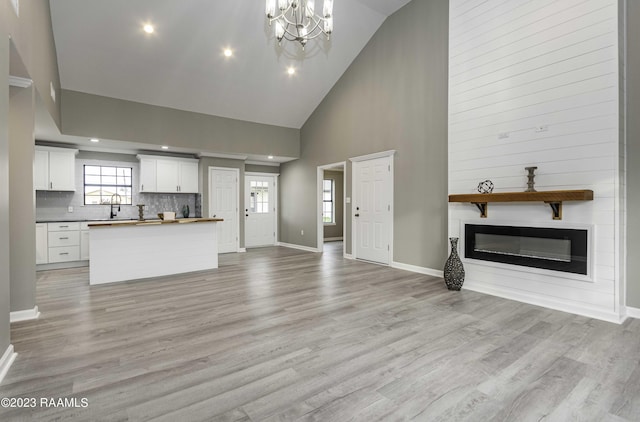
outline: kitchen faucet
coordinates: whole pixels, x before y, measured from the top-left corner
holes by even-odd
[[[110,201],[110,208],[111,206],[110,213],[110,219],[112,219],[117,216],[117,214],[114,210],[115,205],[119,206],[118,207],[117,210],[119,213],[121,210],[120,206],[122,199],[120,195],[116,193],[111,196]],[[114,198],[115,198],[117,202],[114,202]]]

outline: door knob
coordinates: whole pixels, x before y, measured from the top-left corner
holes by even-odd
[[[217,215],[215,214],[214,213],[213,218],[216,218]]]
[[[356,212],[355,217],[359,217],[360,216],[358,212],[357,214]]]
[[[248,215],[250,214],[245,214],[246,217],[250,216]]]

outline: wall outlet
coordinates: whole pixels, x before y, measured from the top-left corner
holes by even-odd
[[[346,203],[349,204],[351,203],[351,199],[350,197],[346,197],[345,200]]]
[[[501,132],[498,134],[498,138],[501,139],[509,138],[509,132]]]
[[[304,236],[304,230],[301,230],[301,235]]]
[[[74,209],[73,206],[68,206],[68,213],[73,213]]]

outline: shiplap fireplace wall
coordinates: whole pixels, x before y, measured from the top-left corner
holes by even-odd
[[[549,207],[541,203],[490,204],[488,218],[480,220],[478,210],[471,204],[449,204],[450,235],[464,238],[464,223],[549,227],[586,227],[592,231],[591,257],[594,271],[587,281],[552,273],[537,273],[515,267],[484,265],[467,261],[465,288],[617,322],[624,317],[624,226],[624,145],[622,141],[619,104],[620,70],[618,30],[620,9],[617,0],[510,0],[504,1],[450,0],[449,92],[449,194],[474,193],[480,180],[491,179],[495,185],[494,192],[525,191],[527,182],[525,167],[537,165],[536,190],[589,189],[594,191],[594,201],[564,204],[562,221],[552,221]]]

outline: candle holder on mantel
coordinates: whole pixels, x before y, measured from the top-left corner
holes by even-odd
[[[535,176],[534,171],[538,168],[534,166],[535,167],[527,167],[524,169],[528,171],[528,173],[527,178],[528,176],[527,188],[524,192],[537,192],[534,188],[534,178]]]
[[[138,220],[141,221],[145,220],[144,219],[144,210],[145,204],[139,204],[137,205],[138,209],[138,212],[139,216]]]

